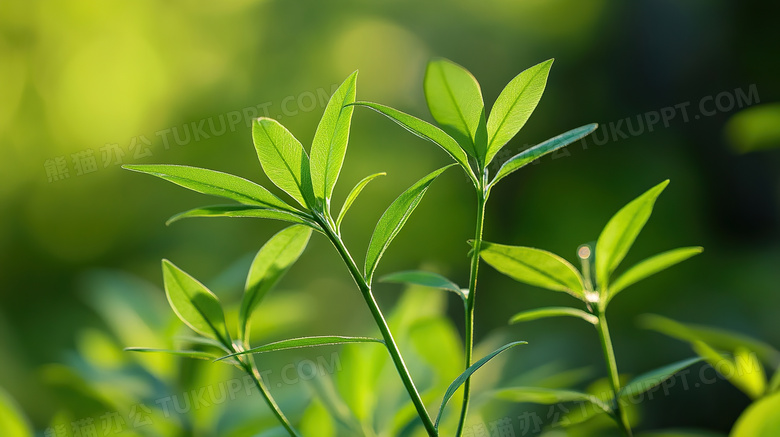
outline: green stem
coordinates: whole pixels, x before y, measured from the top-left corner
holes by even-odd
[[[477,282],[484,221],[484,216],[487,199],[487,192],[479,188],[477,191],[478,195],[477,208],[477,215],[475,227],[475,234],[471,259],[469,285],[469,291],[465,307],[464,342],[465,364],[465,369],[467,369],[472,365],[472,361],[474,337],[474,311]],[[463,432],[470,402],[471,381],[469,377],[464,383],[463,398],[458,426],[455,436],[460,437]]]
[[[631,437],[632,434],[625,410],[621,407],[618,395],[620,388],[619,374],[606,318],[604,311],[599,311],[597,328],[599,335],[613,393],[615,417],[618,424],[626,435]]]
[[[330,226],[324,223],[320,223],[325,233],[334,245],[347,266],[363,297],[380,331],[386,346],[399,375],[424,425],[429,436],[434,437],[438,436],[438,432],[428,413],[417,389],[386,321],[372,293],[370,285],[360,271],[340,237],[334,232]]]
[[[241,360],[242,367],[247,374],[251,376],[255,384],[255,385],[263,396],[266,402],[278,420],[292,437],[302,437],[295,429],[283,413],[273,398],[263,382],[261,377],[253,361],[247,361]]]

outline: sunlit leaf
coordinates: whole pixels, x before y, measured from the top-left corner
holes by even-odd
[[[267,293],[281,278],[303,252],[308,243],[311,233],[311,229],[304,226],[291,226],[275,234],[258,252],[253,261],[246,281],[245,290],[239,313],[238,332],[239,339],[243,340],[248,344],[248,334],[252,313]]]
[[[512,139],[528,120],[538,104],[544,91],[553,59],[550,59],[527,69],[512,79],[502,91],[493,106],[487,121],[488,145],[485,164],[490,163],[495,155],[508,141]]]
[[[703,247],[687,247],[672,250],[661,253],[646,259],[636,264],[615,280],[609,288],[609,301],[621,291],[631,285],[654,274],[664,270],[702,252]]]
[[[262,117],[253,121],[253,139],[258,158],[265,173],[274,184],[294,198],[303,206],[314,207],[314,198],[310,172],[310,165],[309,158],[299,141],[282,125],[277,121],[270,118]]]
[[[644,432],[640,434],[637,434],[637,437],[725,437],[725,434],[710,431],[694,429],[669,429],[667,430],[654,431],[648,432]]]
[[[598,323],[598,318],[594,315],[578,309],[566,307],[544,307],[518,313],[511,317],[509,323],[512,324],[539,319],[544,318],[563,316],[578,317],[594,325]]]
[[[335,223],[336,225],[336,229],[339,230],[342,222],[347,212],[350,208],[353,203],[368,183],[375,178],[379,176],[385,175],[387,173],[382,172],[367,176],[357,183],[355,187],[351,191],[346,198],[344,203],[338,215]]]
[[[412,284],[441,289],[454,292],[465,301],[467,298],[466,292],[457,285],[445,277],[436,273],[421,271],[402,271],[383,276],[379,281],[386,282]]]
[[[564,259],[550,252],[529,247],[501,245],[482,241],[482,249],[480,253],[484,261],[499,271],[520,282],[553,290],[566,292],[580,299],[584,299],[584,287],[582,278],[577,269]]]
[[[496,398],[512,402],[521,403],[526,402],[547,405],[552,405],[564,402],[589,402],[606,412],[610,412],[610,408],[599,399],[591,394],[568,390],[533,387],[511,387],[493,391],[492,395]]]
[[[446,132],[455,139],[467,153],[483,162],[486,151],[487,137],[484,105],[479,84],[475,78],[463,67],[445,59],[437,59],[428,63],[424,80],[424,89],[427,103],[432,116],[442,128]]]
[[[27,420],[24,416],[21,410],[14,400],[4,390],[0,389],[0,435],[18,437],[32,437],[33,433]]]
[[[199,193],[217,196],[237,201],[243,204],[261,206],[291,212],[296,210],[261,186],[243,178],[233,175],[212,170],[178,165],[124,165],[123,168],[130,170],[155,176]]]
[[[513,347],[528,343],[524,341],[516,341],[502,346],[474,363],[456,378],[445,392],[435,423],[437,429],[445,407],[449,400],[465,381],[475,372],[489,361],[501,353]]]
[[[202,284],[167,260],[162,261],[165,291],[169,302],[176,315],[187,325],[200,334],[217,340],[227,347],[231,344],[230,337],[226,328],[224,314],[218,298]]]
[[[621,397],[631,397],[645,392],[659,385],[673,376],[678,372],[700,361],[702,358],[696,357],[670,364],[643,374],[635,378],[621,389],[618,396]]]
[[[169,225],[180,220],[188,218],[227,217],[260,218],[264,218],[289,222],[299,224],[303,224],[316,229],[320,228],[314,221],[296,213],[292,213],[275,209],[242,205],[213,205],[196,208],[174,215],[166,221],[166,225]]]
[[[378,263],[386,249],[404,225],[425,194],[430,185],[440,174],[452,165],[437,170],[427,175],[413,185],[394,200],[380,218],[375,228],[370,241],[366,257],[364,272],[366,279],[369,284]]]
[[[742,415],[737,420],[731,432],[730,437],[776,437],[780,435],[780,407],[780,392],[759,400],[748,407]]]
[[[547,154],[551,153],[576,141],[592,133],[598,126],[597,124],[589,124],[571,130],[541,143],[521,152],[504,162],[490,183],[491,186],[495,185],[498,181],[535,160]]]
[[[161,353],[195,359],[212,360],[218,357],[218,356],[212,353],[194,350],[178,350],[158,349],[152,348],[132,347],[128,347],[123,350],[131,352],[154,353]]]
[[[775,369],[774,373],[768,384],[767,391],[768,393],[772,393],[780,391],[780,370],[776,369]]]
[[[453,158],[464,170],[472,181],[476,184],[477,180],[468,162],[468,157],[455,140],[439,128],[431,124],[420,119],[389,107],[379,104],[367,102],[358,102],[354,105],[363,106],[372,109],[384,115],[398,124],[413,134],[423,139],[430,141],[439,146]]]
[[[300,422],[299,428],[302,434],[308,436],[329,437],[336,437],[336,426],[333,419],[324,404],[319,399],[313,399],[304,412]]]
[[[633,244],[637,236],[644,226],[651,214],[656,199],[668,184],[668,179],[652,188],[626,205],[613,216],[602,231],[597,241],[596,248],[596,269],[597,281],[602,289],[607,289],[611,275],[623,259]]]
[[[329,336],[315,336],[313,337],[305,337],[289,339],[275,342],[243,351],[227,355],[218,359],[221,360],[239,355],[252,354],[301,348],[329,345],[336,345],[350,343],[384,343],[382,340],[373,338],[363,337]]]
[[[722,354],[706,343],[701,341],[696,341],[692,343],[694,351],[702,357],[729,382],[752,399],[757,399],[764,395],[767,386],[765,374],[763,368],[758,360],[751,356],[750,352],[743,348],[738,348],[733,359]]]
[[[314,137],[311,149],[311,180],[315,197],[326,204],[328,204],[341,169],[346,152],[352,116],[354,110],[353,106],[344,106],[355,102],[357,71],[355,71],[344,81],[331,97],[318,126]]]
[[[748,349],[756,354],[760,359],[774,367],[780,363],[780,353],[772,346],[767,343],[742,334],[722,329],[693,324],[683,324],[662,316],[650,314],[646,314],[639,318],[640,325],[647,329],[651,329],[674,338],[691,343],[701,341],[715,348],[733,352],[740,348]]]

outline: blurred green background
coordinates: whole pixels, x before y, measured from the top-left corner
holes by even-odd
[[[692,354],[686,345],[637,327],[636,316],[645,312],[732,329],[780,346],[777,312],[780,306],[780,156],[778,151],[780,50],[775,23],[779,7],[765,1],[659,1],[611,2],[595,0],[377,1],[43,1],[3,0],[0,9],[0,381],[40,433],[58,413],[77,419],[100,409],[61,387],[102,340],[129,347],[117,332],[132,326],[133,312],[100,299],[123,286],[146,289],[161,317],[170,317],[162,302],[160,258],[166,258],[223,292],[225,301],[239,288],[252,254],[284,224],[247,219],[191,220],[166,227],[163,222],[174,213],[212,201],[169,184],[120,169],[120,163],[169,163],[195,165],[235,173],[270,187],[257,162],[246,120],[259,114],[277,118],[308,146],[329,93],[351,72],[359,68],[358,99],[381,102],[430,120],[423,97],[422,80],[427,60],[440,55],[465,66],[479,79],[488,108],[506,83],[526,67],[556,57],[544,98],[522,132],[505,148],[514,152],[590,121],[603,124],[592,138],[520,171],[494,190],[486,224],[486,240],[545,248],[573,260],[577,245],[594,240],[610,216],[628,201],[665,178],[672,180],[626,263],[678,246],[703,245],[704,254],[636,286],[612,304],[611,321],[620,370],[634,374]],[[345,221],[346,239],[355,254],[363,253],[374,224],[388,203],[412,182],[449,161],[445,154],[371,111],[355,111],[349,151],[335,197],[340,200],[361,177],[385,170],[388,175],[370,184]],[[571,303],[567,298],[515,283],[485,266],[476,311],[478,340],[495,330],[508,339],[528,340],[502,371],[507,377],[550,362],[569,368],[592,366],[596,375],[603,375],[597,338],[576,321],[556,319],[506,327],[510,314],[539,306]],[[371,319],[343,265],[325,239],[318,235],[275,293],[296,296],[292,301],[279,301],[268,336],[370,333]],[[425,266],[466,284],[468,240],[472,235],[474,198],[468,181],[455,170],[440,177],[384,258],[379,274]],[[724,381],[642,404],[642,430],[681,425],[726,432],[750,401]],[[399,295],[399,286],[379,285],[376,292],[383,307],[389,309]],[[635,123],[674,106],[676,116],[651,128]],[[143,338],[164,343],[175,329],[161,329]],[[453,299],[448,312],[458,327],[463,315]],[[171,359],[167,365],[186,372],[188,366]],[[169,435],[203,434],[172,430]],[[101,379],[81,368],[87,379]]]

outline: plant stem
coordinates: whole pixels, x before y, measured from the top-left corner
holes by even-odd
[[[598,316],[598,321],[597,328],[599,335],[613,393],[615,417],[618,424],[625,434],[630,437],[633,435],[624,409],[621,407],[618,395],[620,388],[619,374],[605,314],[604,310],[600,310]]]
[[[265,386],[253,361],[247,361],[241,360],[242,367],[247,374],[251,376],[256,386],[262,395],[276,417],[290,435],[294,437],[301,437],[299,433],[294,429],[292,425],[283,413]]]
[[[487,192],[480,188],[477,191],[477,214],[475,226],[475,234],[471,259],[469,285],[469,291],[465,307],[464,344],[465,365],[464,369],[468,369],[472,364],[472,358],[474,338],[474,309],[481,247],[484,219],[485,208],[487,200]],[[470,398],[470,390],[471,386],[469,377],[464,383],[463,398],[458,426],[455,436],[460,437],[464,428],[469,406]]]
[[[429,436],[434,437],[438,436],[438,432],[430,417],[417,389],[386,321],[372,293],[370,285],[360,271],[342,240],[333,230],[330,226],[324,223],[320,223],[325,233],[334,245],[347,266],[363,297],[380,331],[385,344],[400,377],[422,421]]]

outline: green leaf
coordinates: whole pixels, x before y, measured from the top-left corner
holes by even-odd
[[[162,262],[165,292],[171,307],[178,317],[187,325],[195,331],[204,336],[215,339],[227,347],[231,345],[230,337],[225,324],[224,314],[218,298],[202,284],[167,260],[165,258]]]
[[[358,102],[354,105],[363,106],[372,109],[384,115],[418,137],[432,142],[440,147],[446,152],[462,167],[474,184],[477,184],[477,180],[468,162],[468,158],[466,154],[455,140],[439,128],[431,124],[420,119],[389,107],[379,104],[367,102]]]
[[[566,292],[580,299],[584,299],[584,287],[582,278],[577,269],[564,259],[550,252],[538,249],[526,247],[501,245],[487,242],[483,242],[480,254],[484,261],[500,272],[505,274],[518,281],[552,290]]]
[[[216,171],[194,167],[175,165],[124,165],[123,168],[133,171],[155,176],[199,193],[217,196],[237,201],[243,204],[260,206],[293,212],[297,211],[263,187],[243,178],[233,175]]]
[[[712,367],[733,385],[752,399],[755,400],[763,396],[766,390],[766,378],[763,367],[757,359],[753,360],[749,351],[743,348],[738,348],[734,355],[734,360],[725,356],[706,343],[701,341],[695,341],[693,344],[694,351],[707,361]]]
[[[511,140],[524,125],[535,109],[544,91],[553,59],[550,59],[527,69],[511,80],[501,92],[492,108],[487,122],[488,144],[485,165],[489,164],[498,151],[510,140]]]
[[[639,319],[639,324],[643,327],[692,344],[697,341],[702,341],[715,348],[734,352],[741,347],[756,353],[760,359],[774,367],[780,363],[780,353],[772,346],[767,343],[739,333],[717,328],[694,324],[683,324],[662,316],[651,314],[644,314]]]
[[[302,206],[314,209],[315,205],[310,170],[309,158],[299,141],[282,125],[278,121],[264,117],[255,120],[253,124],[253,140],[260,163],[269,179],[278,187],[297,200]]]
[[[444,395],[435,423],[437,429],[445,407],[448,401],[466,380],[475,372],[493,358],[503,352],[513,347],[528,343],[524,341],[516,341],[502,346],[474,363],[469,367],[454,380],[447,389]]]
[[[611,409],[599,399],[593,395],[576,391],[534,387],[512,387],[493,391],[492,393],[495,398],[518,403],[531,403],[547,405],[553,405],[564,402],[590,402],[607,412]]]
[[[329,336],[314,336],[312,337],[304,337],[284,340],[271,343],[258,347],[220,357],[217,361],[240,355],[253,354],[276,351],[327,345],[336,345],[348,343],[380,343],[384,344],[383,340],[373,338],[363,337]]]
[[[628,397],[637,395],[645,392],[659,385],[670,378],[676,373],[700,361],[701,357],[696,357],[670,364],[643,374],[635,378],[620,390],[618,397]]]
[[[652,188],[626,205],[611,218],[601,233],[597,241],[595,254],[596,260],[596,278],[602,290],[607,289],[611,275],[623,259],[633,244],[637,236],[644,226],[651,214],[656,199],[668,184],[668,179]]]
[[[627,287],[654,274],[664,270],[702,252],[703,247],[687,247],[675,249],[661,253],[646,259],[633,266],[618,278],[609,288],[609,296],[608,300],[611,300],[614,296]]]
[[[516,314],[510,319],[509,323],[512,324],[544,318],[563,316],[570,316],[580,318],[591,324],[596,325],[598,322],[598,318],[594,315],[578,309],[566,307],[546,307],[522,312]]]
[[[710,431],[694,429],[669,429],[659,431],[645,432],[637,435],[637,437],[725,437],[725,434]]]
[[[27,420],[19,407],[10,395],[0,388],[0,435],[12,437],[33,437],[33,432]]]
[[[306,225],[315,229],[319,229],[319,225],[302,215],[274,209],[241,205],[214,205],[196,208],[174,215],[166,221],[166,226],[185,218],[210,217],[233,217],[256,218],[264,218],[277,220]]]
[[[592,133],[598,127],[595,123],[576,128],[552,138],[521,152],[504,162],[491,182],[490,186],[494,185],[500,180],[524,166],[545,155],[555,151],[572,143]]]
[[[421,271],[402,271],[383,276],[379,281],[386,282],[401,283],[418,285],[451,291],[459,295],[464,302],[467,300],[467,290],[462,289],[456,284],[445,277],[436,273]]]
[[[773,393],[779,391],[780,391],[780,370],[776,369],[775,369],[774,373],[770,380],[768,384],[767,391],[767,393]]]
[[[340,226],[347,212],[353,203],[368,183],[375,178],[379,176],[386,175],[386,173],[383,172],[379,173],[373,174],[366,177],[356,184],[347,197],[338,215],[336,222],[336,227],[337,231],[340,230]]]
[[[350,104],[355,102],[356,90],[357,71],[355,71],[343,82],[330,99],[318,126],[314,137],[311,149],[311,180],[315,197],[323,202],[323,205],[328,205],[345,157],[349,135],[352,116],[354,109]]]
[[[777,437],[780,433],[780,405],[780,392],[759,400],[748,407],[743,414],[739,417],[732,430],[730,437]]]
[[[365,262],[364,274],[367,282],[371,284],[371,279],[379,261],[387,248],[406,222],[423,197],[432,182],[443,172],[452,165],[448,165],[433,172],[422,178],[393,201],[380,218],[375,228],[370,241]]]
[[[259,250],[252,263],[246,282],[245,289],[239,313],[238,330],[238,337],[248,344],[248,334],[252,313],[262,300],[268,291],[276,284],[303,252],[307,245],[311,234],[311,229],[304,226],[296,225],[284,229],[276,234]]]
[[[437,59],[428,63],[424,80],[424,90],[428,106],[432,116],[442,128],[446,132],[455,139],[467,153],[478,159],[480,163],[484,162],[487,140],[484,103],[478,82],[465,68],[446,59]]]
[[[158,349],[152,348],[132,347],[128,347],[123,350],[131,352],[154,353],[162,353],[196,359],[212,360],[218,356],[211,353],[202,351],[192,350],[178,350]]]

